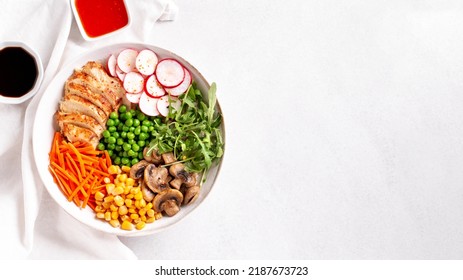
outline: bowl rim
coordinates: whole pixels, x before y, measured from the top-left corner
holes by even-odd
[[[43,64],[40,56],[34,49],[24,42],[18,41],[6,41],[0,43],[0,50],[9,47],[18,47],[23,49],[31,55],[32,55],[36,63],[37,71],[37,77],[35,83],[33,87],[30,91],[23,95],[19,97],[8,97],[0,95],[0,103],[11,104],[18,104],[22,103],[26,101],[32,97],[38,92],[43,80],[44,73]]]
[[[37,167],[39,176],[45,188],[55,202],[69,215],[84,225],[92,229],[112,235],[127,237],[135,237],[151,235],[163,231],[176,225],[199,207],[210,194],[214,188],[216,181],[219,176],[225,156],[226,145],[225,124],[222,110],[218,99],[217,98],[216,108],[222,115],[222,122],[221,126],[222,136],[224,143],[224,148],[222,157],[217,161],[213,167],[216,176],[208,177],[211,181],[207,182],[210,186],[208,191],[202,194],[202,198],[192,205],[187,205],[190,209],[177,219],[160,227],[149,230],[142,230],[124,231],[120,229],[115,229],[104,223],[107,228],[101,229],[79,218],[68,209],[62,205],[64,197],[60,191],[57,195],[58,186],[55,191],[50,192],[48,181],[51,175],[38,166],[39,162],[43,157],[44,150],[43,146],[37,147],[35,139],[43,133],[35,123],[44,122],[37,117],[35,118],[33,127],[32,138],[34,160]],[[161,50],[166,55],[172,55],[181,60],[187,68],[194,71],[199,78],[204,82],[208,89],[211,85],[198,70],[188,61],[181,56],[173,52],[151,44],[139,42],[126,42],[124,43],[116,43],[99,46],[82,53],[65,63],[57,73],[48,86],[46,91],[47,93],[54,83],[55,78],[62,75],[62,71],[70,68],[75,69],[76,64],[85,57],[92,53],[99,52],[109,49],[137,48],[135,49],[147,48]],[[39,101],[37,110],[46,105],[43,95]],[[72,203],[72,207],[79,208]],[[47,154],[49,149],[45,149]]]
[[[108,33],[95,37],[91,37],[86,33],[85,28],[84,28],[76,6],[76,0],[70,0],[71,4],[71,8],[76,22],[81,35],[85,40],[90,42],[109,37],[110,36],[117,34],[130,27],[132,23],[132,20],[128,5],[127,4],[126,0],[122,0],[124,6],[127,13],[128,21],[126,25],[120,28]]]

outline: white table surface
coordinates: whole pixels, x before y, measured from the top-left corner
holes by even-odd
[[[311,1],[307,0],[273,1],[177,0],[180,12],[176,21],[158,24],[153,32],[152,43],[171,50],[184,57],[199,69],[209,81],[217,82],[219,100],[224,113],[227,132],[226,152],[223,167],[212,193],[198,209],[181,223],[161,233],[145,237],[120,239],[143,259],[463,259],[463,38],[463,7],[460,1]]]

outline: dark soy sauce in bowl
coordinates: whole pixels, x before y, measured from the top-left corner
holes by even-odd
[[[0,50],[0,95],[5,97],[16,98],[22,97],[33,89],[38,79],[38,66],[34,57],[27,51],[21,47],[6,47]]]

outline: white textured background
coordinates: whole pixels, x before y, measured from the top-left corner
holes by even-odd
[[[200,70],[207,79],[218,83],[218,97],[224,113],[227,132],[226,155],[221,173],[211,194],[199,208],[183,222],[159,234],[138,238],[120,238],[142,259],[463,259],[463,1],[352,1],[315,0],[273,1],[177,0],[180,12],[176,21],[157,24],[149,43],[171,50],[187,59]]]

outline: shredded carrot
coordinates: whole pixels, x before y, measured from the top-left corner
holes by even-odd
[[[74,202],[78,207],[85,208],[87,205],[93,209],[96,207],[96,202],[93,196],[96,190],[106,193],[104,182],[104,178],[113,178],[108,172],[108,167],[112,165],[110,155],[105,151],[97,151],[89,144],[82,142],[75,142],[73,143],[67,142],[59,132],[55,132],[53,139],[49,157],[50,162],[49,169],[58,187],[68,200]]]

